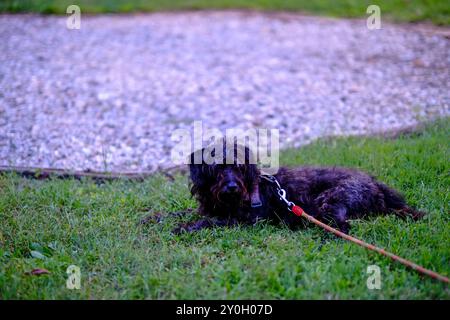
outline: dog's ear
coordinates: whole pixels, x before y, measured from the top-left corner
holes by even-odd
[[[206,185],[209,178],[209,171],[206,165],[203,160],[203,149],[191,153],[190,158],[189,167],[190,173],[190,177],[193,184],[191,190],[192,194],[196,193]]]
[[[258,180],[259,178],[260,172],[256,164],[247,164],[245,170],[245,183],[247,187],[250,191],[253,186]]]
[[[204,166],[203,164],[192,164],[192,162],[189,166],[190,173],[190,177],[193,183],[197,185],[201,185],[205,181]]]
[[[198,150],[192,153],[191,154],[189,160],[189,167],[191,180],[194,182],[201,179],[202,173],[203,160],[202,155],[203,150]]]
[[[257,183],[259,178],[260,172],[256,164],[256,160],[255,156],[252,151],[247,147],[245,147],[245,182],[250,191],[255,182],[256,183]]]

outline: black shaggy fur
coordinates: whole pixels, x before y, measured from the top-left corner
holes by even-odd
[[[275,176],[282,188],[286,190],[288,199],[301,207],[309,214],[324,222],[332,225],[348,234],[350,226],[347,220],[371,215],[384,214],[395,214],[402,218],[410,217],[415,220],[421,217],[425,214],[408,206],[401,194],[372,177],[360,171],[352,169],[335,167],[306,167],[290,168],[282,167]],[[183,231],[192,232],[206,227],[221,226],[230,226],[238,223],[253,224],[259,220],[282,221],[290,227],[295,228],[303,224],[302,219],[287,210],[285,205],[279,201],[273,184],[261,178],[259,170],[255,164],[250,164],[250,151],[245,147],[245,160],[240,164],[236,155],[236,145],[231,150],[235,156],[233,164],[193,164],[195,152],[191,155],[190,176],[192,181],[191,194],[197,198],[199,205],[199,214],[204,217],[197,221],[179,226],[174,232],[178,233]],[[255,208],[251,207],[250,196],[258,184],[262,206]],[[224,151],[224,159],[228,151],[225,146]]]

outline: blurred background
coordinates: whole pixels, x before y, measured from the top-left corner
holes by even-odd
[[[117,0],[0,0],[0,11],[7,12],[32,12],[62,14],[66,12],[66,8],[72,4],[79,5],[85,13],[115,13],[172,10],[226,9],[251,9],[272,10],[301,11],[313,14],[326,15],[341,17],[359,17],[364,16],[366,8],[373,3],[383,8],[383,15],[397,21],[420,21],[427,20],[437,24],[450,24],[450,3],[446,0],[381,0],[377,1],[365,0],[245,0]]]
[[[176,129],[191,128],[193,121],[203,121],[204,126],[224,130],[228,128],[279,128],[282,147],[300,147],[320,137],[369,134],[407,128],[427,120],[449,115],[450,44],[449,40],[450,4],[444,0],[339,1],[327,0],[176,0],[172,1],[116,0],[0,0],[0,107],[0,165],[42,167],[104,171],[151,171],[170,166],[171,135]],[[67,7],[74,4],[81,8],[81,29],[67,29]],[[381,28],[373,30],[367,28],[367,6],[377,4],[381,12]]]

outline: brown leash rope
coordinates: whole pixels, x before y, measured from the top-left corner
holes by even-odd
[[[356,238],[348,235],[340,231],[335,229],[328,225],[318,220],[304,212],[302,208],[296,205],[294,205],[291,209],[293,213],[308,220],[309,221],[338,236],[356,244],[363,247],[368,249],[379,253],[401,263],[402,264],[415,270],[420,273],[421,273],[445,283],[449,283],[449,278],[446,277],[435,272],[425,268],[412,262],[387,251],[383,249],[370,244]]]
[[[346,234],[318,220],[306,213],[303,209],[287,199],[286,196],[286,191],[282,189],[279,183],[275,177],[265,175],[261,177],[275,184],[277,188],[277,191],[281,201],[285,202],[289,211],[292,211],[296,215],[305,219],[340,237],[356,244],[369,250],[374,251],[415,270],[420,273],[448,284],[450,279],[446,277],[423,267],[378,247]]]

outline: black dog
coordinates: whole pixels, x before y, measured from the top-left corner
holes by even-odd
[[[259,220],[282,221],[292,228],[303,225],[302,219],[294,215],[279,198],[275,185],[260,176],[259,168],[250,161],[251,155],[248,148],[242,148],[244,156],[239,162],[237,145],[230,149],[224,143],[222,164],[207,164],[204,160],[204,149],[191,154],[190,175],[192,182],[191,193],[200,202],[199,214],[205,217],[197,221],[181,225],[173,231],[177,233],[195,231],[203,228],[217,226],[231,226],[239,223],[253,224]],[[403,218],[410,217],[415,220],[420,218],[425,214],[406,205],[404,198],[399,193],[365,173],[352,169],[332,167],[326,168],[300,167],[298,168],[280,168],[275,177],[287,194],[287,198],[304,209],[307,213],[320,220],[336,227],[343,232],[348,233],[350,227],[348,219],[380,214],[394,214]],[[233,151],[231,165],[225,158]],[[195,157],[201,161],[195,165]]]

